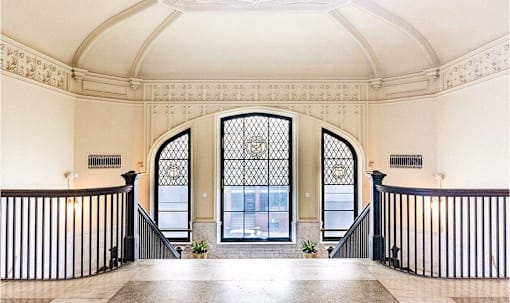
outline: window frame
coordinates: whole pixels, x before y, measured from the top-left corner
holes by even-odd
[[[325,144],[324,135],[326,134],[330,136],[346,145],[352,154],[353,164],[353,222],[357,217],[359,212],[358,203],[358,157],[354,148],[350,142],[343,138],[339,135],[325,128],[322,128],[321,133],[321,220],[322,224],[321,235],[322,241],[338,241],[343,237],[331,237],[325,236],[326,233],[324,224],[325,214],[325,186],[331,184],[325,184]]]
[[[245,113],[223,117],[220,120],[220,173],[219,177],[220,195],[220,218],[221,222],[220,231],[220,236],[221,242],[231,243],[236,242],[246,243],[253,242],[257,243],[288,242],[292,242],[293,230],[292,231],[293,219],[293,194],[294,196],[293,176],[293,119],[290,117],[261,112],[252,112],[248,113]],[[286,160],[288,163],[288,168],[289,186],[288,195],[288,237],[274,238],[225,238],[224,231],[224,226],[225,208],[224,210],[225,198],[224,182],[225,176],[225,148],[224,144],[225,126],[226,121],[250,117],[256,117],[259,116],[284,120],[288,123],[288,156]],[[268,190],[268,210],[269,208],[269,190],[270,184],[265,185],[243,185],[243,188],[246,187],[267,186]],[[243,214],[247,212],[244,209]]]
[[[155,216],[154,220],[159,229],[159,226],[159,169],[159,165],[161,153],[165,149],[168,144],[182,136],[188,135],[188,139],[187,160],[188,177],[187,184],[187,196],[188,202],[187,208],[188,212],[187,229],[182,231],[187,233],[187,237],[167,237],[168,240],[174,242],[182,242],[186,243],[191,241],[191,229],[190,224],[192,216],[191,211],[192,211],[191,202],[192,182],[191,174],[192,176],[191,163],[191,129],[189,128],[176,134],[163,142],[158,149],[155,159],[155,169],[154,196]],[[162,232],[166,231],[163,228]]]

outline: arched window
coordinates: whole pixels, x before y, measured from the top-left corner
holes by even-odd
[[[258,113],[254,113],[222,118],[221,123],[221,215],[222,227],[221,231],[222,241],[291,241],[291,202],[292,182],[291,178],[292,140],[292,127],[290,118]]]
[[[190,241],[189,222],[191,221],[190,204],[190,132],[189,129],[174,136],[162,144],[156,155],[155,180],[156,180],[155,197],[155,206],[156,222],[165,236],[171,240],[176,241]]]
[[[358,214],[357,199],[357,158],[354,149],[348,142],[337,135],[323,128],[322,133],[322,202],[323,240],[329,240],[336,241],[340,239],[351,225]]]

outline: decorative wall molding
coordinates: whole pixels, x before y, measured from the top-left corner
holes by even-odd
[[[25,78],[36,84],[49,85],[54,89],[73,94],[79,97],[96,98],[114,98],[105,101],[135,104],[141,104],[147,102],[156,102],[177,104],[188,102],[205,102],[212,105],[218,103],[242,106],[255,102],[259,104],[270,104],[284,102],[289,106],[311,102],[329,104],[339,102],[345,103],[368,102],[406,102],[409,98],[428,97],[456,90],[497,76],[509,70],[509,34],[438,68],[432,68],[413,74],[394,77],[359,80],[177,80],[147,80],[136,78],[125,78],[99,74],[75,67],[71,67],[26,46],[14,40],[2,35],[0,42],[0,64],[2,73],[8,73],[18,78]]]
[[[501,42],[487,49],[482,49],[456,63],[441,70],[442,85],[441,89],[446,90],[477,80],[508,69],[509,67],[509,42],[508,37]]]
[[[47,58],[41,54],[24,47],[13,41],[10,41],[3,36],[0,44],[1,60],[0,64],[2,70],[54,87],[60,89],[68,91],[68,83],[71,72],[70,68],[62,64],[57,63],[58,61]]]
[[[251,101],[359,101],[367,99],[368,84],[365,82],[354,83],[350,82],[331,82],[327,81],[313,82],[301,82],[293,81],[285,82],[225,81],[203,82],[176,82],[168,82],[145,84],[144,89],[145,95],[143,100],[162,101],[232,101],[236,102]]]

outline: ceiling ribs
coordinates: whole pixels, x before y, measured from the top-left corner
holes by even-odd
[[[337,10],[333,10],[328,13],[343,26],[360,46],[370,64],[374,78],[382,78],[383,76],[380,64],[376,56],[374,51],[368,42],[365,38],[354,26],[350,21]]]
[[[395,26],[416,41],[420,47],[427,57],[428,60],[431,67],[439,67],[440,63],[436,53],[427,39],[415,28],[409,23],[402,18],[388,11],[382,7],[370,0],[355,0],[353,4],[366,10],[376,16],[381,18],[385,21]]]
[[[105,21],[93,30],[82,42],[76,51],[73,58],[72,65],[74,67],[80,67],[87,53],[100,36],[115,25],[124,20],[154,5],[159,2],[156,0],[144,0],[132,6],[111,17]]]
[[[142,45],[138,51],[135,58],[132,63],[130,72],[131,78],[137,78],[143,61],[145,57],[164,30],[170,26],[176,19],[182,15],[182,12],[176,10],[171,13],[147,38]]]

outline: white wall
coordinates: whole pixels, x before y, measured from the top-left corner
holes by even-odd
[[[434,175],[436,167],[436,148],[435,135],[436,131],[434,105],[434,98],[422,98],[411,101],[370,105],[369,122],[369,159],[375,161],[374,168],[388,174],[382,183],[398,186],[430,187],[435,185]],[[423,154],[423,169],[389,168],[389,158],[390,154]]]
[[[78,98],[76,102],[76,110],[74,131],[75,139],[75,151],[74,155],[75,169],[79,176],[74,183],[76,188],[115,186],[124,185],[124,180],[120,175],[130,170],[140,171],[138,163],[144,161],[143,150],[143,105],[102,102]],[[120,154],[122,158],[122,168],[100,169],[88,169],[88,154]]]
[[[6,76],[2,76],[1,109],[1,180],[2,188],[64,188],[68,185],[63,173],[73,170],[74,103],[74,97],[30,83]]]
[[[508,187],[510,179],[509,170],[509,90],[509,75],[502,76],[438,97],[436,106],[437,126],[436,140],[437,144],[437,170],[446,174],[443,184],[448,187],[501,188]]]

